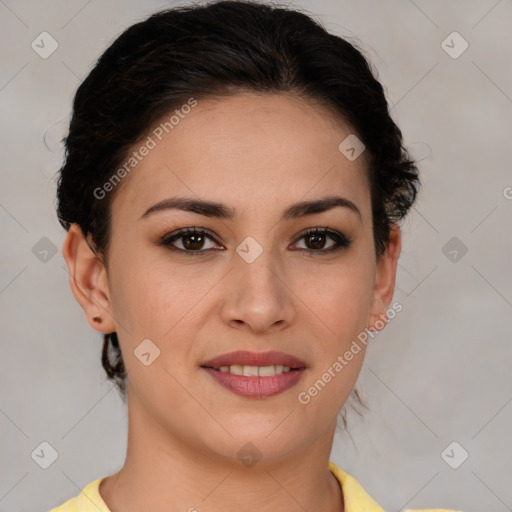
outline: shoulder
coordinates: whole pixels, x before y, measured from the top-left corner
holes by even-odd
[[[50,512],[111,512],[106,505],[99,492],[99,486],[104,477],[100,477],[94,481],[89,483],[82,489],[78,495],[70,499],[61,505],[48,511]]]
[[[331,461],[329,461],[329,469],[337,479],[341,486],[345,505],[345,512],[386,512],[383,508],[377,504],[375,500],[370,496],[354,477],[345,472],[338,467]],[[416,510],[408,509],[403,512],[463,512],[454,510],[442,509],[426,509]]]

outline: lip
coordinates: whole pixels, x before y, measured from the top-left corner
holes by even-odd
[[[281,393],[297,384],[305,372],[305,368],[296,369],[272,376],[261,377],[237,375],[222,372],[222,371],[207,367],[202,367],[217,383],[235,394],[248,398],[259,398],[257,399],[267,398]]]
[[[201,366],[208,368],[218,368],[221,366],[242,365],[253,366],[260,366],[281,365],[290,367],[292,369],[303,369],[307,367],[306,363],[293,355],[277,351],[258,352],[242,351],[240,350],[220,355],[201,364]],[[255,379],[255,377],[249,377]]]

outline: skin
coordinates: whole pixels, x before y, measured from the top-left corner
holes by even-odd
[[[264,95],[245,93],[219,99],[202,101],[124,178],[112,204],[111,244],[106,267],[92,252],[77,225],[71,226],[63,247],[72,290],[92,327],[102,333],[117,331],[128,375],[128,443],[126,460],[121,470],[101,481],[100,493],[112,512],[149,510],[250,511],[257,502],[259,511],[343,511],[342,490],[327,468],[338,415],[354,386],[366,353],[364,348],[305,406],[296,397],[319,379],[365,328],[380,329],[374,322],[385,317],[393,296],[401,239],[399,227],[393,224],[387,252],[377,261],[373,243],[370,192],[365,169],[365,154],[350,162],[337,147],[354,130],[317,105],[290,94]],[[240,349],[255,351],[279,350],[300,357],[308,366],[299,384],[269,399],[244,398],[222,388],[200,365],[215,356]],[[235,219],[220,219],[169,209],[139,219],[149,207],[173,195],[213,200],[236,209]],[[330,195],[340,195],[355,203],[361,215],[342,207],[292,220],[281,220],[281,213],[294,202],[323,198]],[[206,239],[199,255],[185,254],[184,238],[174,241],[175,252],[155,242],[186,226],[208,229],[216,239]],[[350,247],[322,255],[321,250],[336,243],[328,236],[323,243],[301,236],[304,230],[319,227],[339,231],[352,240]],[[254,262],[248,264],[235,250],[248,235],[254,238],[264,251]],[[147,367],[133,354],[136,347],[147,337],[160,349],[160,355]],[[242,464],[236,454],[248,441],[254,444],[263,456],[252,468]]]

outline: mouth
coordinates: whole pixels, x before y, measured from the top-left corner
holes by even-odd
[[[235,394],[248,398],[267,398],[278,394],[296,385],[300,380],[307,367],[305,363],[294,356],[280,352],[268,352],[262,353],[242,351],[238,351],[219,356],[200,365],[217,383]]]

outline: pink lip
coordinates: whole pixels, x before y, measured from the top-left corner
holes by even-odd
[[[218,383],[227,389],[240,396],[251,398],[264,398],[276,395],[294,386],[301,378],[305,370],[305,368],[291,370],[274,376],[260,377],[238,375],[222,372],[213,368],[203,367]]]
[[[242,365],[253,366],[261,366],[280,365],[287,366],[294,369],[306,368],[306,364],[301,360],[294,356],[282,352],[274,351],[260,352],[238,351],[232,352],[220,355],[201,364],[203,367],[212,368],[218,368],[221,366]]]

